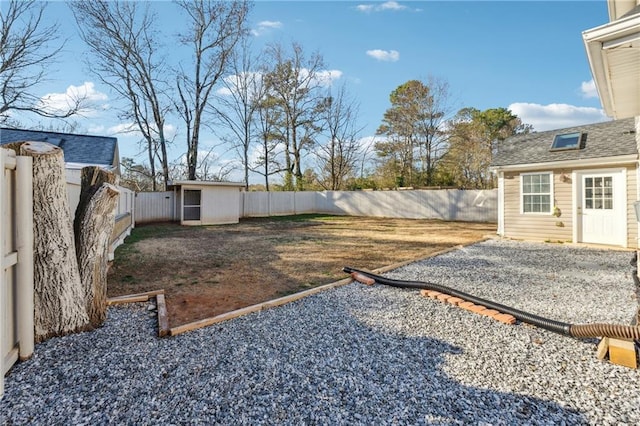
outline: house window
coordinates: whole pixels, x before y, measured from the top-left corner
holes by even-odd
[[[583,138],[583,134],[579,132],[575,132],[577,133],[561,134],[555,136],[550,149],[551,151],[560,150],[566,150],[579,149]]]
[[[184,190],[183,205],[183,220],[187,221],[192,220],[200,221],[201,197],[201,190]]]
[[[522,213],[551,213],[552,209],[552,174],[548,172],[544,173],[521,174],[521,181],[522,207]]]

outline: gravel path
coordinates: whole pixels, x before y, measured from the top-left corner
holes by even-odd
[[[16,365],[6,379],[4,400],[0,401],[0,424],[381,424],[640,424],[640,372],[596,360],[596,342],[576,340],[522,324],[511,327],[446,304],[420,297],[416,291],[352,284],[286,305],[172,338],[156,338],[156,319],[142,304],[110,309],[107,323],[97,331],[59,338],[37,345],[33,359]],[[604,321],[628,324],[635,310],[629,252],[582,249],[546,244],[488,241],[401,268],[388,275],[395,278],[429,280],[555,319],[572,322]]]

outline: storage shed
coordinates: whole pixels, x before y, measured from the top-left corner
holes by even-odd
[[[188,181],[174,181],[169,185],[169,189],[174,191],[176,219],[183,225],[209,225],[238,223],[240,215],[240,193],[245,184],[241,183],[229,182]]]

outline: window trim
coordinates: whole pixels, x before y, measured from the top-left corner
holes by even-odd
[[[553,171],[539,171],[535,172],[520,173],[520,185],[519,190],[520,214],[527,215],[532,215],[543,216],[552,214],[554,210],[554,175]],[[549,207],[549,211],[539,212],[524,212],[524,204],[523,177],[528,175],[549,175],[550,188],[549,192],[550,200]],[[543,195],[546,195],[546,193],[539,193]]]

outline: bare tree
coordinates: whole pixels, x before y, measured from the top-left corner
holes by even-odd
[[[231,67],[231,75],[221,80],[223,88],[218,92],[215,103],[211,107],[223,128],[227,129],[231,134],[225,138],[236,149],[243,166],[245,189],[249,189],[250,153],[254,135],[254,116],[265,93],[265,86],[262,80],[262,74],[255,71],[248,38],[244,37],[240,48],[233,53],[230,61]]]
[[[330,90],[325,100],[325,106],[323,110],[323,119],[327,143],[318,146],[315,152],[319,163],[321,175],[319,181],[324,189],[333,190],[343,189],[344,181],[347,176],[354,171],[360,147],[357,136],[361,129],[357,128],[357,118],[358,108],[354,101],[348,97],[345,86],[342,86],[336,95],[332,96]]]
[[[250,8],[246,0],[223,1],[203,0],[178,0],[177,3],[187,15],[190,21],[187,31],[180,36],[180,42],[193,48],[192,66],[181,65],[177,78],[178,100],[175,105],[186,126],[188,179],[192,180],[196,178],[198,163],[198,151],[201,128],[205,111],[214,88],[227,71],[230,57],[240,39],[246,32],[245,22]]]
[[[320,130],[319,122],[324,105],[324,95],[320,90],[322,86],[320,76],[324,63],[322,56],[316,52],[306,59],[302,47],[293,42],[291,52],[286,52],[282,46],[278,44],[271,45],[267,50],[268,57],[274,68],[264,76],[268,90],[268,94],[274,101],[274,106],[282,111],[280,126],[285,150],[285,189],[303,189],[303,176],[301,162],[303,152],[313,144],[316,136]],[[295,187],[293,182],[295,177]]]
[[[277,123],[281,122],[280,115],[280,110],[274,107],[273,98],[265,97],[259,101],[255,116],[255,121],[257,144],[259,154],[257,158],[250,167],[252,171],[264,177],[266,191],[270,190],[269,177],[282,172],[283,168],[278,159],[283,142],[282,136],[277,130]]]
[[[142,135],[145,143],[152,177],[156,175],[155,166],[157,157],[160,161],[164,188],[169,180],[169,167],[167,153],[167,140],[165,130],[166,117],[171,109],[171,102],[167,95],[167,83],[162,79],[168,71],[158,43],[157,32],[153,25],[156,16],[149,11],[148,5],[140,8],[141,3],[98,0],[89,2],[71,2],[70,6],[75,16],[81,36],[92,52],[90,68],[101,80],[127,101],[128,105],[121,116],[125,119],[131,120]],[[155,177],[153,183],[153,190],[157,190]]]
[[[45,81],[47,75],[64,45],[64,41],[59,41],[59,24],[43,25],[43,17],[46,2],[10,0],[3,8],[0,19],[0,123],[8,122],[10,111],[33,113],[48,118],[67,118],[79,112],[85,100],[84,96],[77,94],[63,111],[51,109],[34,94],[37,85]]]

